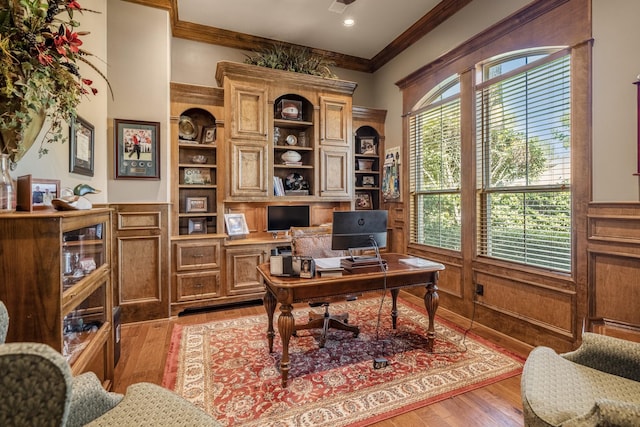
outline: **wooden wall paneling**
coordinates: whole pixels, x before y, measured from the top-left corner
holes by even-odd
[[[597,319],[613,319],[623,323],[640,325],[640,275],[640,254],[600,253],[590,251],[592,266],[591,294],[593,303],[591,309],[591,316]]]
[[[390,251],[398,253],[407,253],[407,248],[408,240],[409,226],[405,218],[405,210],[401,205],[395,203],[391,204],[388,203],[388,227],[390,230],[391,238],[387,240],[391,243]]]
[[[323,224],[332,223],[333,219],[333,213],[336,207],[331,205],[312,205],[310,211],[310,225],[314,226]]]
[[[109,207],[114,208],[113,221],[113,247],[114,304],[121,306],[121,321],[125,323],[169,317],[170,291],[169,293],[171,255],[169,249],[168,204],[114,204]]]
[[[640,203],[591,203],[588,207],[588,224],[587,228],[589,269],[588,282],[588,329],[608,335],[640,341],[640,267]]]
[[[266,232],[266,209],[265,205],[259,204],[246,204],[241,204],[227,205],[226,209],[226,213],[235,214],[243,213],[250,233],[261,233]]]
[[[574,308],[575,298],[575,292],[567,290],[542,286],[536,283],[529,283],[525,281],[515,280],[512,277],[476,272],[476,284],[483,284],[483,295],[476,296],[478,304],[490,308],[494,311],[527,321],[547,329],[553,333],[562,335],[570,339],[574,338],[575,312]]]

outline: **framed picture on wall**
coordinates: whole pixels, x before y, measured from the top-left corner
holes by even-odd
[[[145,179],[160,180],[160,123],[134,120],[114,119],[115,179]]]
[[[72,120],[70,126],[70,133],[69,137],[70,141],[69,152],[69,172],[89,176],[94,176],[94,126],[82,118],[78,116]]]

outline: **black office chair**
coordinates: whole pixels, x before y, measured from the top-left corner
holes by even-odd
[[[315,258],[338,257],[345,255],[343,251],[335,251],[331,249],[331,228],[327,227],[292,227],[290,231],[292,242],[292,254],[295,256],[309,256]],[[330,328],[352,332],[356,338],[359,333],[359,328],[348,324],[348,313],[332,314],[329,311],[330,303],[339,299],[312,301],[308,303],[312,307],[324,307],[324,313],[320,314],[313,311],[309,312],[309,322],[301,325],[295,324],[293,333],[295,337],[298,330],[318,329],[322,329],[319,346],[324,347],[328,330]],[[349,296],[340,298],[340,300],[352,301],[357,299],[356,295]]]

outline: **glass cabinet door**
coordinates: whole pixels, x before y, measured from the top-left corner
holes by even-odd
[[[103,231],[104,224],[101,223],[81,228],[63,233],[62,265],[63,279],[63,290],[67,290],[76,283],[92,273],[94,270],[106,263],[106,246]]]

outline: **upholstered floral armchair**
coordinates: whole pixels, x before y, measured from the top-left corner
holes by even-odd
[[[552,426],[575,427],[608,426],[635,427],[640,426],[640,344],[607,336],[584,332],[581,346],[575,351],[559,355],[548,347],[538,347],[531,352],[523,368],[521,387],[525,426],[532,427],[547,427]]]
[[[8,312],[0,300],[0,426],[54,426],[71,427],[87,425],[92,426],[220,426],[217,421],[176,394],[155,384],[139,383],[129,387],[125,395],[105,391],[96,375],[90,372],[74,377],[65,358],[47,345],[38,343],[4,343],[9,322]]]

